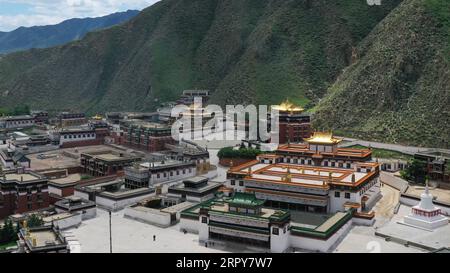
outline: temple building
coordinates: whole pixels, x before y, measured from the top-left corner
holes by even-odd
[[[350,207],[356,208],[359,213],[368,212],[380,197],[379,164],[375,162],[370,162],[371,156],[371,150],[347,149],[338,148],[337,144],[342,140],[325,133],[315,133],[312,138],[306,139],[308,145],[300,144],[292,144],[282,145],[272,154],[263,154],[258,156],[256,160],[231,168],[227,174],[227,187],[232,188],[237,192],[254,192],[258,198],[266,200],[266,205],[273,207],[304,211],[328,213],[343,211]]]
[[[433,203],[433,195],[429,192],[428,181],[427,181],[424,193],[421,194],[421,199],[419,204],[413,207],[410,214],[404,217],[404,223],[410,225],[432,230],[442,226],[448,225],[449,221],[447,217],[441,214],[441,209],[437,208]]]
[[[35,119],[33,116],[29,115],[23,115],[19,116],[16,116],[0,117],[0,128],[9,129],[15,129],[26,128],[31,127],[35,125]]]
[[[48,180],[43,176],[31,171],[25,170],[22,168],[17,168],[16,170],[4,171],[0,176],[0,220],[11,215],[19,213],[23,213],[40,209],[47,208],[49,205]]]
[[[351,208],[344,212],[338,212],[334,214],[321,214],[316,217],[312,214],[300,214],[296,212],[277,208],[272,208],[265,206],[265,200],[256,198],[253,193],[235,193],[230,197],[218,195],[214,198],[189,208],[181,212],[180,223],[180,231],[198,233],[200,243],[214,242],[214,241],[242,243],[248,246],[260,248],[265,251],[280,253],[295,249],[326,252],[341,239],[346,235],[355,219],[354,216],[355,210]]]
[[[78,113],[62,112],[58,114],[57,119],[57,125],[62,128],[67,127],[79,126],[87,123],[87,119],[85,114],[83,113]]]
[[[300,143],[305,139],[310,137],[312,132],[311,123],[311,119],[310,115],[304,113],[304,109],[300,107],[295,105],[288,100],[287,100],[277,106],[273,106],[272,109],[279,111],[279,143],[283,143],[282,144],[290,142],[295,143]],[[269,115],[268,121],[271,120]]]
[[[95,177],[102,176],[116,175],[118,172],[122,172],[125,167],[130,166],[135,162],[140,161],[141,157],[136,156],[129,154],[123,153],[107,150],[101,151],[95,151],[83,153],[81,155],[81,167],[84,173]]]
[[[183,179],[195,176],[197,174],[196,170],[196,166],[194,162],[186,162],[168,159],[164,159],[158,162],[151,162],[137,163],[132,166],[125,168],[125,177],[126,187],[130,189],[145,187],[150,187],[159,183]]]
[[[172,138],[171,127],[167,125],[151,122],[140,120],[127,120],[120,123],[120,130],[123,132],[121,138],[120,136],[119,144],[132,148],[138,149],[150,152],[153,152],[165,150],[165,144],[176,144],[176,141]]]
[[[192,178],[186,179],[180,184],[169,187],[167,196],[170,197],[180,200],[176,203],[187,201],[192,202],[201,202],[209,200],[215,197],[214,195],[222,185],[222,183],[210,181],[207,177],[198,176]]]

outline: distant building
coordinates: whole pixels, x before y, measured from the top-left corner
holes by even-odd
[[[96,217],[96,206],[95,202],[78,197],[74,196],[69,196],[64,199],[59,201],[54,204],[56,212],[59,213],[75,213],[79,212],[82,216],[82,220],[90,219]]]
[[[117,211],[134,204],[144,199],[151,197],[155,192],[155,188],[147,188],[127,189],[125,186],[125,181],[121,179],[105,178],[106,179],[76,186],[74,195],[86,200],[94,201],[98,207],[104,208],[113,211]]]
[[[33,116],[29,115],[22,115],[20,116],[19,116],[0,117],[0,128],[9,129],[15,129],[26,128],[31,127],[35,125],[35,120]]]
[[[301,142],[305,139],[310,137],[312,132],[311,121],[310,115],[304,113],[304,109],[298,106],[296,106],[288,100],[287,100],[278,106],[275,106],[272,108],[279,111],[279,143],[283,144],[288,142],[297,143]],[[271,119],[269,114],[268,120],[269,124]]]
[[[448,163],[450,160],[450,155],[437,151],[431,151],[427,152],[422,152],[414,154],[414,158],[423,161],[426,165],[426,169],[427,175],[429,175],[431,179],[435,180],[439,180],[447,182],[450,182],[450,170],[447,170]]]
[[[109,134],[109,129],[107,124],[103,122],[92,122],[87,125],[68,128],[59,129],[52,131],[50,135],[50,139],[54,145],[58,145],[62,148],[67,148],[87,146],[104,144],[106,138]]]
[[[85,173],[95,177],[102,176],[107,176],[116,174],[122,171],[125,167],[130,166],[135,162],[142,160],[140,157],[124,153],[112,151],[113,150],[104,150],[102,151],[94,151],[81,154],[81,166],[83,170],[83,173]]]
[[[2,175],[0,175],[0,220],[10,215],[32,211],[45,208],[49,206],[48,180],[43,176],[31,171],[26,171],[22,168],[18,168],[17,170],[11,171],[4,171]]]
[[[11,146],[9,146],[9,147],[1,149],[0,150],[0,163],[3,167],[5,169],[13,169],[17,167],[21,167],[30,168],[31,166],[31,161],[26,155],[19,151],[15,148],[11,148]]]
[[[60,127],[66,127],[79,126],[87,123],[87,119],[85,114],[83,113],[75,113],[63,112],[58,114],[57,119],[57,125]]]
[[[179,199],[182,202],[186,201],[191,202],[202,202],[214,198],[214,195],[222,185],[222,183],[209,181],[210,180],[206,177],[199,176],[183,180],[183,183],[169,187],[167,196]]]
[[[197,175],[195,162],[185,162],[174,160],[166,159],[159,162],[147,162],[139,164],[135,164],[134,166],[125,168],[125,183],[126,187],[132,189],[144,187],[149,187],[159,183],[183,179]]]
[[[167,125],[149,122],[138,120],[130,120],[121,122],[121,128],[119,128],[123,131],[123,135],[121,138],[121,144],[133,148],[153,152],[165,150],[165,144],[176,144],[176,141],[172,137],[171,127]]]
[[[31,111],[31,115],[34,119],[35,120],[35,124],[39,125],[48,124],[49,122],[49,115],[47,111]]]
[[[205,104],[209,99],[210,95],[210,91],[208,90],[184,90],[179,100],[177,100],[177,104],[180,104],[189,105],[193,104],[196,97],[202,99],[202,103]]]

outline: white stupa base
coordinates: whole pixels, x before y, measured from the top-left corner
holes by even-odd
[[[421,217],[420,218],[414,215],[408,215],[404,217],[404,223],[413,226],[415,226],[427,229],[433,230],[439,227],[445,226],[445,225],[449,224],[449,219],[444,216],[441,215],[428,219]]]

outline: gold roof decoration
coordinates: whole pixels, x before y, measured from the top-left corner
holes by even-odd
[[[280,111],[298,112],[303,112],[304,110],[303,108],[295,105],[287,99],[279,105],[273,106],[272,105],[272,109]]]
[[[103,118],[101,115],[97,114],[93,117],[91,118],[94,120],[102,120]]]
[[[311,144],[336,144],[340,143],[343,139],[334,137],[332,132],[314,132],[313,136],[311,138],[305,139],[305,141]]]

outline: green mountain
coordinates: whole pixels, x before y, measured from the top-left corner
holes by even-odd
[[[277,103],[288,96],[302,104],[315,103],[324,94],[327,88],[350,62],[351,51],[400,1],[393,1],[378,7],[369,7],[365,1],[343,0],[164,0],[147,9],[124,25],[89,34],[84,39],[66,45],[44,50],[35,50],[7,55],[0,60],[0,107],[24,103],[29,104],[33,108],[44,108],[52,110],[75,109],[91,111],[114,110],[152,110],[162,101],[177,99],[183,89],[199,88],[214,91],[213,101],[224,103]]]
[[[176,99],[184,89],[208,89],[213,92],[212,102],[222,104],[248,103],[275,104],[288,97],[293,101],[314,110],[317,128],[337,129],[343,133],[396,142],[427,143],[444,146],[445,135],[449,136],[448,63],[445,59],[448,47],[449,17],[447,0],[384,0],[380,6],[369,6],[366,0],[162,0],[123,25],[88,34],[84,39],[54,48],[33,50],[6,55],[0,59],[0,107],[11,107],[18,104],[27,104],[34,108],[45,108],[51,111],[66,110],[81,110],[90,112],[124,110],[154,110],[161,102]]]
[[[314,119],[316,127],[328,129],[334,129],[341,134],[396,143],[406,143],[429,146],[450,147],[450,2],[438,0],[406,0],[374,29],[371,33],[358,47],[358,60],[344,71],[317,107]]]
[[[120,12],[101,17],[93,18],[80,18],[70,19],[54,25],[27,27],[21,27],[10,32],[0,32],[0,54],[8,53],[35,48],[45,48],[63,44],[82,38],[88,32],[110,27],[127,21],[139,13],[137,10],[129,10],[125,12]]]

